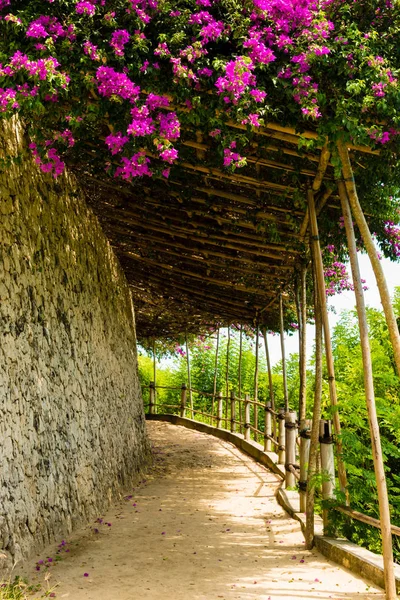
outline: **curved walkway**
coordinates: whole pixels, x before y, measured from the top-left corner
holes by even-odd
[[[250,600],[373,599],[384,599],[383,591],[327,560],[316,551],[306,551],[298,523],[290,519],[275,501],[274,495],[279,479],[228,443],[207,435],[163,422],[149,422],[148,426],[157,462],[148,477],[123,501],[105,515],[103,521],[77,533],[60,551],[63,560],[50,569],[51,575],[50,585],[59,583],[54,591],[57,597],[72,600],[183,600],[235,599]],[[36,576],[43,580],[43,566]]]

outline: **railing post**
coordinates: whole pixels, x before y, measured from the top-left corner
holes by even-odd
[[[272,436],[272,423],[271,406],[271,402],[267,402],[265,408],[265,422],[264,445],[264,452],[271,452],[272,446],[271,440],[268,436]]]
[[[285,464],[285,408],[280,408],[278,414],[278,424],[279,428],[278,437],[278,464]]]
[[[285,480],[286,484],[286,488],[291,487],[295,487],[296,483],[296,477],[289,469],[290,467],[294,467],[296,463],[296,451],[297,429],[297,415],[296,411],[288,411],[285,416],[285,448],[286,454],[285,467],[286,475]]]
[[[300,429],[299,433],[300,437],[300,479],[298,483],[300,498],[300,512],[306,512],[307,482],[309,457],[311,438],[312,421],[308,419],[303,419],[300,423]]]
[[[149,414],[156,414],[155,393],[155,384],[152,380],[149,385]]]
[[[186,415],[186,411],[187,393],[187,387],[185,383],[182,383],[181,390],[181,398],[180,415],[183,419]]]
[[[320,435],[319,439],[320,443],[321,467],[322,479],[322,494],[323,500],[328,500],[334,497],[335,477],[334,455],[334,451],[332,429],[332,421],[320,419]],[[323,512],[323,518],[324,534],[326,534],[329,525],[328,510],[324,509]]]
[[[236,432],[236,404],[235,391],[231,389],[230,393],[231,409],[231,432]]]
[[[218,391],[217,406],[217,428],[221,428],[222,423],[223,409],[223,400],[222,391],[220,391],[219,393]]]
[[[244,429],[245,427],[244,436],[246,441],[250,441],[250,398],[249,394],[245,394],[245,420]]]

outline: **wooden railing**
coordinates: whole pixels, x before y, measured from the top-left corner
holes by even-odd
[[[237,397],[232,389],[228,397],[221,392],[216,394],[188,388],[184,382],[181,387],[155,386],[152,381],[149,386],[144,386],[149,392],[149,402],[144,404],[150,415],[157,414],[159,408],[168,409],[170,413],[204,422],[218,429],[226,429],[243,436],[245,440],[258,442],[263,441],[264,452],[276,452],[276,464],[284,466],[286,488],[298,488],[300,499],[300,512],[306,512],[306,500],[310,438],[312,424],[311,420],[297,421],[297,413],[293,411],[285,412],[284,408],[273,410],[270,402],[263,403],[250,399],[249,393],[243,398]],[[323,500],[334,500],[335,480],[334,439],[331,420],[321,419],[320,426],[319,471],[323,474],[321,488]],[[334,506],[335,509],[353,519],[380,529],[380,521],[346,506]],[[211,398],[211,412],[204,411],[188,405],[188,398],[194,396]],[[176,391],[180,403],[169,404],[164,402],[158,404],[156,390]],[[265,418],[256,420],[263,423],[263,429],[255,427],[255,411],[264,411]],[[392,534],[400,537],[400,527],[392,525]],[[324,514],[324,527],[328,522],[328,516]]]

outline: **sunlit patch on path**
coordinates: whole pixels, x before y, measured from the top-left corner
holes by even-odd
[[[155,467],[141,483],[127,494],[126,498],[90,527],[75,534],[68,542],[69,553],[51,568],[51,580],[54,585],[57,581],[56,597],[74,600],[184,600],[217,599],[265,600],[352,599],[384,599],[383,591],[330,562],[316,551],[306,551],[298,524],[289,518],[275,501],[274,492],[279,483],[276,477],[228,443],[206,435],[162,422],[150,422],[148,426],[155,453]],[[31,576],[42,577],[42,573],[33,571]]]

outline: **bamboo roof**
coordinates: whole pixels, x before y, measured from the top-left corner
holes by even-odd
[[[246,127],[231,123],[233,128],[242,128],[249,138],[246,148],[247,166],[232,173],[217,166],[223,162],[213,138],[204,140],[200,131],[185,132],[179,151],[180,161],[171,170],[169,179],[142,178],[131,182],[95,177],[88,172],[79,172],[80,179],[84,178],[88,201],[99,218],[124,270],[131,288],[136,312],[138,337],[174,338],[184,331],[197,333],[209,325],[258,322],[273,330],[279,329],[279,292],[292,290],[297,273],[302,263],[308,260],[308,221],[306,190],[310,186],[316,194],[317,213],[323,209],[331,213],[331,219],[337,222],[341,213],[328,149],[313,131],[298,133],[295,129],[270,123],[256,132],[246,131]],[[301,151],[299,143],[300,138],[313,141],[313,150]],[[377,153],[368,148],[349,146],[356,153]],[[95,156],[95,150],[88,149],[88,155]]]

